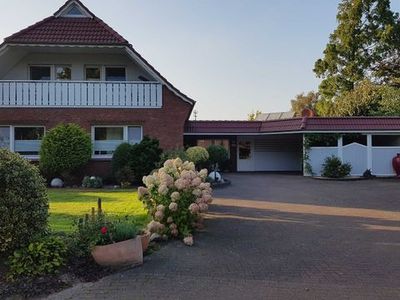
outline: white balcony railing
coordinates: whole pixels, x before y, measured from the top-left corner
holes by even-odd
[[[71,81],[0,81],[0,107],[11,107],[52,108],[56,107],[81,108],[87,107],[96,108],[158,108],[162,107],[162,84],[155,82],[93,82],[85,81],[81,82]]]

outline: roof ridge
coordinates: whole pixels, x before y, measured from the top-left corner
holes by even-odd
[[[96,16],[94,16],[94,20],[98,21],[103,27],[117,38],[122,40],[122,41],[128,45],[130,45],[129,41],[126,39],[115,30],[109,25],[103,21],[103,20]]]

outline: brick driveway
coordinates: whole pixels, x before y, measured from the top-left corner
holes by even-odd
[[[197,234],[194,248],[189,248],[178,242],[170,243],[155,254],[148,256],[144,266],[107,277],[97,283],[80,285],[52,297],[56,299],[223,299],[389,299],[400,298],[400,180],[382,180],[347,182],[319,181],[292,175],[252,174],[229,174],[233,183],[230,187],[215,191],[216,199],[208,216],[206,231]]]

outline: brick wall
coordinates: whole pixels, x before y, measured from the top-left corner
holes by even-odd
[[[183,101],[167,88],[163,85],[163,107],[160,109],[136,109],[102,108],[40,108],[36,109],[32,108],[0,108],[0,125],[38,125],[45,126],[47,130],[55,126],[60,123],[76,123],[90,132],[91,126],[96,125],[142,125],[144,135],[159,139],[162,149],[171,149],[178,148],[183,146],[183,135],[185,122],[189,117],[192,109],[191,105]],[[104,176],[109,170],[109,164],[104,162],[91,162],[87,169],[95,174],[98,170],[100,176]]]

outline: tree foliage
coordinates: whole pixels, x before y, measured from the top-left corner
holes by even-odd
[[[252,111],[252,112],[248,114],[248,121],[255,121],[256,119],[262,112],[258,110],[254,111]]]
[[[71,173],[82,167],[91,159],[92,153],[92,145],[90,135],[82,128],[75,124],[60,124],[48,132],[43,139],[40,151],[40,167],[44,172],[46,174],[52,176],[61,176],[65,179],[70,179]]]
[[[319,90],[323,97],[331,99],[335,96],[340,96],[342,93],[354,90],[355,84],[367,78],[374,80],[379,76],[392,77],[391,69],[384,71],[383,66],[379,68],[379,63],[391,57],[390,53],[398,50],[400,43],[400,22],[398,13],[392,12],[390,8],[390,0],[342,0],[338,8],[338,12],[337,16],[338,26],[331,35],[328,43],[323,53],[323,58],[317,60],[315,64],[314,71],[318,77],[323,79],[320,85]]]
[[[315,105],[317,104],[319,95],[318,93],[311,91],[306,94],[304,93],[298,94],[295,98],[291,100],[291,109],[295,114],[296,117],[301,116],[304,109],[307,108],[311,109],[315,111]]]

